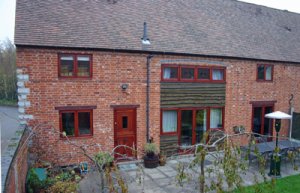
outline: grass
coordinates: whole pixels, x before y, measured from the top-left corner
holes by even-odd
[[[236,190],[231,193],[252,193],[261,192],[280,193],[293,193],[300,192],[300,176],[299,174],[297,175],[290,176],[283,178],[282,178],[268,182],[269,183],[263,183],[251,186],[245,187],[241,190]]]
[[[16,106],[17,105],[17,101],[15,100],[0,99],[0,105],[7,106]]]

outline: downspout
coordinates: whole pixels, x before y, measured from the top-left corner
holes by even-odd
[[[289,124],[289,140],[291,140],[292,130],[293,115],[294,110],[292,101],[294,97],[294,96],[292,93],[291,96],[289,100],[290,114],[292,117],[292,119],[290,119]]]
[[[150,141],[150,136],[149,132],[150,127],[149,116],[150,110],[148,109],[150,109],[149,105],[150,101],[150,64],[151,58],[154,56],[152,55],[148,55],[147,58],[146,66],[147,68],[147,73],[146,90],[146,139],[148,144]]]

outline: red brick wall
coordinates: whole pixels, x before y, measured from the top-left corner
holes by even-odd
[[[59,79],[57,70],[58,52],[66,53],[71,52],[65,50],[33,49],[17,48],[17,66],[23,69],[23,73],[29,73],[29,81],[26,86],[30,88],[28,99],[31,103],[31,107],[27,108],[26,113],[33,114],[35,119],[39,122],[50,122],[58,132],[59,124],[59,113],[53,107],[71,105],[75,106],[86,105],[97,105],[93,112],[94,125],[94,135],[90,138],[71,140],[76,143],[99,143],[105,151],[113,148],[113,110],[109,105],[125,105],[134,104],[141,105],[137,109],[137,142],[138,150],[141,150],[146,140],[146,59],[147,55],[126,53],[91,51],[70,51],[74,53],[87,53],[93,55],[93,78],[84,80],[73,80]],[[294,93],[294,106],[296,111],[300,111],[300,90],[299,86],[300,78],[300,65],[284,65],[280,63],[267,63],[274,64],[274,81],[270,83],[256,82],[256,66],[258,62],[242,60],[213,59],[209,58],[157,55],[151,60],[150,91],[150,134],[154,139],[155,143],[159,143],[160,127],[160,92],[161,60],[175,60],[182,59],[189,60],[193,62],[178,62],[187,65],[214,65],[208,63],[222,63],[227,66],[226,75],[226,92],[225,129],[229,132],[234,125],[245,125],[248,132],[251,129],[252,106],[249,101],[267,101],[276,100],[275,109],[288,112],[289,107],[288,102],[290,94]],[[51,130],[44,127],[39,130],[39,140],[35,140],[35,145],[41,153],[42,158],[65,164],[79,161],[84,158],[75,156],[76,148],[70,146],[66,140],[60,140],[58,134],[53,135]],[[127,82],[129,86],[126,92],[122,92],[120,85]],[[287,133],[287,122],[284,122],[282,132]],[[90,152],[95,152],[98,148],[92,148]],[[179,63],[175,61],[171,63]]]
[[[294,98],[293,103],[296,111],[300,112],[300,64],[296,65],[291,65],[279,63],[244,61],[227,61],[231,64],[227,68],[226,100],[225,117],[225,124],[226,128],[231,128],[235,125],[245,125],[247,130],[251,132],[251,126],[252,106],[251,101],[276,101],[274,108],[275,111],[281,111],[289,113],[289,103],[290,95],[293,94]],[[274,71],[273,82],[256,82],[256,72],[257,64],[274,64]],[[282,123],[281,135],[287,136],[288,132],[288,121],[284,120]]]
[[[25,187],[26,177],[28,169],[28,152],[27,139],[29,134],[27,130],[23,135],[20,141],[18,149],[16,150],[14,159],[13,159],[7,175],[7,178],[5,184],[5,188],[4,192],[9,193],[21,192],[19,193],[25,192]]]

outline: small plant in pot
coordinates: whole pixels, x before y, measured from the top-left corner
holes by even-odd
[[[158,149],[156,145],[157,144],[152,143],[148,143],[146,144],[145,145],[144,150],[145,154],[144,159],[144,164],[145,168],[156,168],[158,166],[159,162],[159,158],[157,154],[158,153]]]
[[[167,159],[166,155],[162,152],[160,152],[159,157],[159,164],[160,166],[164,166],[166,163],[166,159]]]

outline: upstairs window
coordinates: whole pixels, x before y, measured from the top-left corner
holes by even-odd
[[[163,68],[163,79],[168,80],[177,80],[178,78],[178,68],[176,67],[167,67],[169,66]]]
[[[212,80],[216,80],[220,81],[224,80],[224,70],[222,69],[213,69],[212,72]]]
[[[198,78],[197,76],[198,80],[210,80],[210,68],[198,68]]]
[[[263,65],[259,64],[258,66],[257,64],[257,80],[260,81],[272,81],[273,79],[273,66],[271,65]]]
[[[162,65],[162,76],[161,74],[162,81],[169,82],[225,82],[225,68],[221,67],[212,67],[192,66],[174,65],[164,64],[166,65]]]
[[[192,67],[181,67],[181,79],[190,80],[194,80],[194,70],[196,70]]]
[[[89,55],[66,54],[65,54],[61,54],[60,56],[59,54],[59,77],[68,78],[87,78],[91,77],[92,73],[91,56]]]

